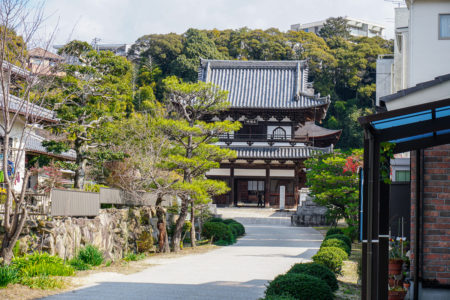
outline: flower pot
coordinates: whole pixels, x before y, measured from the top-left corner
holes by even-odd
[[[397,275],[401,274],[403,261],[400,259],[393,260],[395,259],[389,261],[389,275]]]
[[[391,276],[388,280],[389,287],[393,288],[394,286],[395,288],[395,279],[392,277]]]
[[[405,283],[404,281],[403,286],[407,291],[409,289],[410,285],[410,283]]]
[[[404,299],[406,295],[406,291],[388,291],[388,300],[402,300]]]

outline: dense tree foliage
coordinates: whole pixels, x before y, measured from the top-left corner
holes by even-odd
[[[322,33],[324,39],[313,33],[289,31],[282,32],[274,28],[264,30],[244,28],[233,30],[202,30],[190,29],[184,34],[147,35],[138,39],[130,52],[130,56],[138,65],[138,85],[145,83],[152,86],[156,100],[162,101],[164,93],[162,79],[173,74],[187,81],[196,81],[200,58],[254,60],[307,60],[310,68],[310,81],[313,81],[315,90],[323,95],[331,95],[332,101],[324,126],[333,129],[345,129],[337,147],[348,149],[362,146],[362,130],[355,124],[358,117],[372,112],[374,107],[375,93],[375,70],[377,55],[392,52],[392,42],[378,37],[350,37],[344,18],[330,18],[326,23]]]
[[[55,88],[50,95],[56,105],[58,116],[61,120],[52,130],[64,137],[63,142],[69,147],[75,150],[76,154],[75,179],[75,188],[82,188],[87,164],[92,158],[92,152],[103,144],[104,138],[102,129],[109,126],[109,122],[115,119],[120,118],[132,111],[132,65],[127,59],[115,55],[111,52],[105,51],[98,52],[94,50],[86,42],[72,41],[61,49],[60,53],[70,56],[78,60],[79,64],[69,64],[64,67],[65,76],[58,78]]]
[[[333,153],[311,158],[305,161],[305,165],[308,170],[307,175],[307,183],[314,198],[314,201],[320,205],[328,208],[328,217],[334,221],[344,218],[349,226],[356,226],[358,219],[359,197],[359,185],[358,170],[362,162],[362,150],[354,150],[350,155],[338,152]]]

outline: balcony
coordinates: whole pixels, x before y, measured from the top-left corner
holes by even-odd
[[[290,136],[285,135],[287,134],[243,134],[230,133],[226,134],[219,135],[219,141],[224,142],[229,145],[235,142],[246,142],[249,146],[256,142],[267,142],[270,146],[277,142],[282,142],[289,143],[293,146],[299,142],[303,142],[296,139],[295,140]]]

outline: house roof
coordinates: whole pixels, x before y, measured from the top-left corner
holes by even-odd
[[[328,107],[331,98],[307,94],[307,84],[308,71],[306,61],[248,61],[226,60],[202,60],[200,64],[199,73],[199,80],[212,83],[229,92],[228,96],[228,100],[231,104],[231,108],[284,109],[299,109],[323,107]]]
[[[28,51],[28,55],[31,57],[43,58],[51,60],[62,61],[65,59],[63,57],[48,51],[44,49],[37,47],[39,48],[35,48]]]
[[[21,99],[13,95],[9,95],[9,110],[14,113],[18,112],[23,115],[27,115],[36,119],[43,120],[51,122],[56,122],[57,120],[55,112],[35,104],[29,102],[25,102]],[[4,101],[0,100],[0,109],[1,109]],[[0,99],[3,99],[3,95],[0,91]]]
[[[295,137],[305,137],[316,138],[332,136],[337,135],[339,136],[342,131],[343,130],[333,130],[322,127],[317,125],[312,121],[308,121],[302,126],[298,128],[295,132]]]
[[[16,75],[24,77],[32,75],[33,74],[29,71],[25,69],[15,65],[7,61],[3,60],[2,64],[2,68],[5,70],[11,70],[11,74],[12,73]]]
[[[74,150],[70,150],[66,152],[59,154],[49,152],[42,144],[42,141],[44,141],[44,138],[35,135],[31,135],[26,138],[25,147],[25,151],[28,152],[42,154],[59,158],[67,160],[75,160],[76,158],[76,154]]]
[[[420,83],[412,87],[401,90],[396,93],[393,94],[380,97],[380,103],[386,104],[384,103],[386,103],[413,93],[429,88],[450,80],[450,73],[445,75],[439,76],[432,80]]]
[[[302,146],[298,147],[275,147],[277,146],[267,147],[243,146],[241,147],[233,146],[228,148],[237,151],[237,159],[271,159],[296,160],[310,157],[317,154],[327,153],[331,153],[332,147],[321,148],[315,147]]]

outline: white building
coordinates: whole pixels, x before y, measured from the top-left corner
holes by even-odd
[[[374,23],[366,21],[348,17],[344,17],[347,21],[350,30],[350,34],[354,36],[364,36],[368,37],[379,36],[384,36],[385,27],[381,25]],[[299,31],[312,32],[318,35],[321,28],[322,29],[326,21],[326,20],[317,21],[303,24],[295,24],[291,25],[291,30],[295,31]]]
[[[424,96],[426,92],[428,101],[434,101],[450,97],[450,1],[434,0],[406,0],[407,7],[395,9],[395,40],[393,57],[380,57],[377,62],[377,106],[383,106],[389,110],[423,103]],[[389,80],[391,84],[386,84]]]

